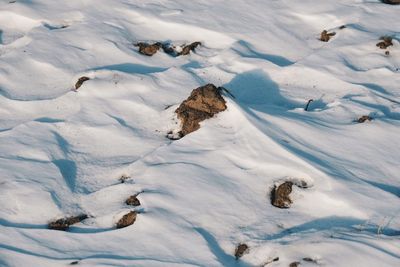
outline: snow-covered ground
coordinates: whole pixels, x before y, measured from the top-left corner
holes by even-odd
[[[81,266],[264,266],[286,266],[299,261],[301,266],[400,266],[400,5],[386,5],[377,0],[91,0],[0,0],[0,266],[66,266],[73,262]],[[167,132],[177,127],[174,111],[192,90],[208,83],[226,87],[236,98],[225,95],[228,109],[201,124],[201,129],[177,141],[164,138]],[[168,41],[178,44],[200,41],[204,44],[189,56],[173,57],[160,51],[152,57],[142,56],[132,44],[139,41]],[[294,186],[291,196],[293,203],[289,209],[279,209],[270,204],[270,191],[274,184],[286,180],[302,180],[313,186],[304,190]],[[115,230],[115,223],[132,208],[123,203],[129,196],[139,192],[142,205],[135,209],[140,213],[132,226]],[[47,230],[47,223],[56,219],[83,213],[91,217],[65,231]],[[388,55],[376,46],[381,36],[393,36],[393,42]],[[238,243],[246,243],[251,250],[237,261],[233,255]],[[337,33],[328,43],[317,39],[323,29]],[[91,77],[77,92],[71,90],[80,76]],[[354,121],[364,115],[372,116],[372,121],[359,124]],[[123,184],[118,181],[122,175],[132,177]],[[309,99],[313,99],[308,112],[303,109]]]

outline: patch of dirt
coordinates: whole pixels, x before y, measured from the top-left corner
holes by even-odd
[[[79,89],[82,85],[83,83],[89,80],[90,80],[90,78],[85,76],[81,77],[80,77],[76,83],[75,86],[75,90]]]
[[[363,123],[367,121],[371,121],[373,120],[370,116],[366,115],[363,116],[358,119],[357,120],[358,123]]]
[[[292,201],[289,196],[292,191],[293,182],[285,182],[278,186],[275,185],[271,193],[271,204],[276,207],[281,208],[289,208],[292,203]]]
[[[400,0],[382,0],[383,3],[393,5],[399,5],[400,4]]]
[[[80,222],[88,218],[88,216],[84,214],[80,214],[82,215],[75,216],[59,219],[48,224],[48,228],[54,230],[59,230],[66,231],[72,225]]]
[[[207,85],[194,89],[189,97],[184,101],[181,104],[175,111],[177,115],[181,122],[182,127],[181,132],[182,137],[186,135],[199,129],[200,127],[200,122],[213,117],[216,114],[223,111],[227,109],[226,102],[221,94],[221,90],[212,84],[207,84]]]
[[[321,35],[319,40],[324,42],[328,42],[331,38],[332,37],[336,35],[336,33],[334,32],[329,33],[325,30],[324,29],[321,33]]]
[[[126,214],[117,222],[116,227],[118,229],[126,227],[131,225],[136,221],[137,213],[136,211],[130,211],[130,212]]]
[[[136,43],[135,46],[139,47],[139,53],[140,53],[147,56],[153,56],[156,52],[157,54],[158,50],[162,47],[162,44],[159,42],[153,43],[155,44],[150,44],[142,42],[138,42],[140,43]]]
[[[237,260],[243,256],[245,254],[249,253],[249,249],[248,245],[244,244],[239,244],[236,248],[235,252],[235,256],[236,260]]]
[[[390,46],[393,46],[392,37],[388,36],[384,36],[379,39],[383,41],[377,43],[376,46],[380,48],[381,49],[386,49]]]
[[[140,206],[141,204],[138,198],[136,197],[140,194],[136,194],[131,196],[124,202],[128,205],[133,206]]]

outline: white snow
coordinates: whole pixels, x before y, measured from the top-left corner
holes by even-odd
[[[264,266],[285,266],[298,261],[303,266],[400,266],[400,261],[400,19],[400,5],[386,5],[377,0],[251,0],[197,0],[88,0],[76,1],[26,0],[0,0],[0,266],[66,266],[78,260],[78,266]],[[201,123],[201,129],[174,142],[165,138],[167,132],[178,128],[174,111],[192,90],[208,83],[226,87],[236,98],[225,95],[227,110]],[[179,44],[200,41],[204,44],[188,56],[172,57],[161,51],[151,57],[140,55],[133,43],[140,41],[167,41]],[[293,203],[289,209],[279,209],[271,205],[269,194],[274,185],[288,180],[309,185],[306,189],[294,186],[291,196]],[[135,209],[140,212],[134,225],[116,230],[115,223],[133,207],[125,205],[125,199],[138,192],[142,205]],[[72,226],[68,232],[48,230],[47,223],[56,219],[81,213],[89,214],[90,218]],[[385,35],[394,37],[389,56],[375,44]],[[236,261],[234,251],[239,242],[249,244],[250,252]],[[337,32],[327,44],[318,40],[323,29]],[[75,92],[72,88],[81,75],[91,77]],[[374,120],[360,124],[354,121],[363,115],[370,115]],[[309,99],[314,99],[308,112],[303,109]],[[123,175],[131,177],[123,184],[118,179]]]

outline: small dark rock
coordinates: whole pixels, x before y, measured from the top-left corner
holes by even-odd
[[[292,191],[293,182],[285,182],[283,183],[277,187],[275,185],[271,193],[271,204],[276,207],[281,208],[289,208],[292,202],[289,196]]]
[[[370,116],[366,115],[365,115],[361,117],[356,121],[359,123],[363,123],[367,121],[371,121],[372,119]]]
[[[53,222],[51,222],[48,224],[48,228],[54,230],[59,230],[66,231],[72,225],[82,221],[88,218],[88,216],[84,214],[80,215],[66,218],[59,219]]]
[[[334,32],[329,33],[325,30],[321,32],[320,41],[327,42],[331,39],[331,37],[336,35],[336,33]]]
[[[375,45],[381,49],[386,49],[390,46],[393,46],[392,37],[388,36],[384,36],[380,38],[381,42],[380,42]]]
[[[190,52],[195,50],[197,47],[201,45],[201,42],[194,42],[190,44],[183,47],[181,52],[178,53],[178,56],[182,55],[186,55],[190,54]]]
[[[249,253],[249,249],[248,245],[244,244],[239,244],[236,249],[235,251],[235,255],[236,259],[237,260],[243,256],[245,254]]]
[[[70,265],[75,265],[79,264],[79,261],[74,261],[69,264]]]
[[[75,85],[75,90],[76,90],[81,87],[84,82],[90,80],[90,78],[85,76],[84,76],[80,78],[79,78]]]
[[[124,202],[128,205],[133,206],[140,206],[141,204],[138,198],[137,199],[138,194],[136,194],[131,196]]]
[[[294,262],[290,263],[289,267],[298,267],[300,264],[300,262]]]
[[[116,227],[118,229],[126,227],[131,225],[136,221],[137,213],[136,211],[132,211],[126,214],[117,222]]]
[[[400,4],[400,0],[382,0],[383,3],[393,5],[399,5]]]
[[[150,44],[142,42],[138,42],[140,43],[135,44],[135,46],[139,47],[139,53],[140,53],[147,56],[151,56],[158,52],[158,51],[162,46],[163,45],[159,42],[153,43],[155,44]]]
[[[347,26],[345,25],[343,25],[338,28],[341,30],[347,28]]]

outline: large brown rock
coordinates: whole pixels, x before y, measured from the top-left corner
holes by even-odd
[[[59,230],[66,231],[72,225],[82,221],[88,218],[88,216],[84,214],[81,215],[64,218],[59,219],[48,224],[48,228],[54,230]]]
[[[158,52],[158,51],[162,46],[162,44],[158,42],[154,43],[155,44],[150,44],[142,42],[138,42],[140,43],[135,44],[135,46],[139,47],[139,53],[140,53],[147,56],[151,56]]]
[[[119,228],[123,228],[131,225],[136,221],[137,213],[136,211],[131,211],[123,216],[117,223],[116,227],[119,229]]]
[[[285,182],[280,185],[274,187],[271,193],[271,204],[276,207],[281,208],[289,208],[292,201],[289,196],[292,191],[293,182]]]
[[[227,109],[226,102],[221,94],[221,90],[212,84],[207,84],[207,85],[194,89],[189,97],[184,101],[181,104],[176,110],[177,115],[181,122],[182,127],[181,131],[181,135],[184,136],[200,128],[200,122],[204,120],[212,117],[216,114]]]

